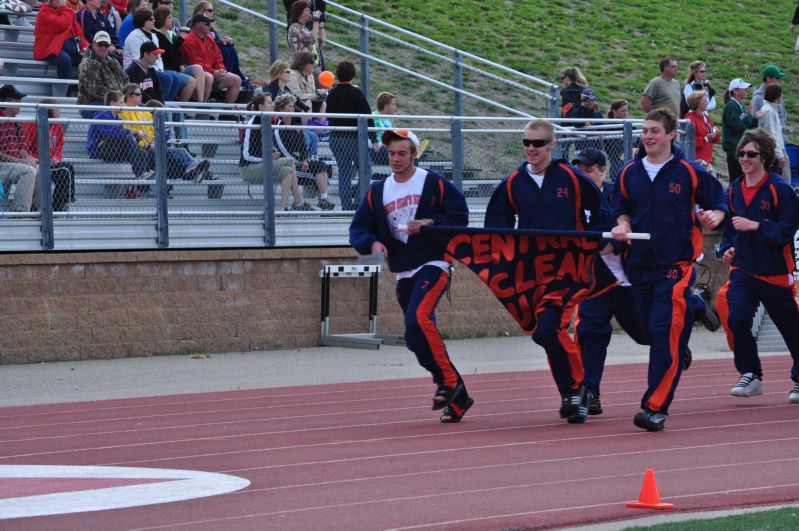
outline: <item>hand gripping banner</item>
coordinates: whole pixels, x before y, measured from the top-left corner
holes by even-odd
[[[465,228],[467,227],[422,226],[422,233],[445,248],[447,253],[472,270],[491,290],[527,334],[531,334],[536,326],[536,315],[539,308],[550,306],[561,306],[595,296],[614,287],[618,282],[599,255],[601,232]]]

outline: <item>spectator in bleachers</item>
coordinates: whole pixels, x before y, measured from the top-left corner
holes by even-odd
[[[753,94],[751,104],[751,113],[756,116],[763,105],[765,90],[766,87],[772,85],[781,85],[781,81],[787,74],[781,71],[776,65],[771,64],[764,67],[761,73],[763,83],[755,88]],[[783,140],[785,144],[789,143],[789,136],[792,130],[788,125],[787,113],[784,100],[778,104],[778,115],[783,134]]]
[[[258,185],[263,183],[263,159],[261,129],[261,115],[256,115],[249,119],[247,125],[260,127],[245,129],[239,165],[243,180],[248,183]],[[281,185],[281,197],[279,206],[280,210],[288,210],[288,196],[293,194],[294,202],[292,210],[309,211],[314,209],[304,201],[300,192],[293,158],[282,157],[279,151],[272,149],[273,181]],[[273,108],[271,95],[267,93],[256,94],[247,107],[247,111],[264,112],[271,112]]]
[[[199,183],[207,177],[210,164],[208,160],[197,161],[183,148],[166,146],[167,178],[172,179],[192,180]],[[126,107],[136,108],[123,110],[119,114],[120,120],[135,122],[148,122],[152,124],[153,118],[152,111],[141,107],[143,94],[138,84],[130,83],[123,88],[124,103]],[[134,133],[138,140],[138,146],[154,155],[155,151],[155,131],[153,125],[129,124],[123,126]],[[151,100],[154,107],[163,107],[162,103],[157,100]]]
[[[195,80],[195,86],[194,99],[199,102],[205,102],[210,95],[213,84],[213,75],[204,71],[200,65],[187,65],[181,53],[180,48],[184,39],[172,30],[174,18],[171,12],[171,3],[157,7],[154,13],[155,25],[153,32],[158,38],[160,47],[164,50],[162,57],[165,70],[175,71],[192,76]]]
[[[87,50],[79,68],[79,77],[77,102],[81,105],[104,105],[106,94],[110,91],[120,91],[124,85],[128,82],[128,78],[118,61],[108,56],[111,45],[111,40],[109,34],[103,31],[95,33],[91,47]],[[92,118],[96,111],[90,110],[82,110],[80,115],[86,118]]]
[[[678,64],[675,58],[669,57],[664,57],[660,62],[659,66],[661,74],[650,81],[645,89],[640,101],[643,110],[647,113],[654,109],[662,107],[667,107],[677,116],[679,116],[682,91],[680,84],[675,78],[678,70]]]
[[[312,110],[305,102],[300,99],[298,95],[293,93],[289,86],[291,78],[291,70],[289,64],[285,61],[278,59],[269,67],[270,83],[263,87],[263,91],[271,95],[274,102],[280,95],[291,95],[294,99],[294,112],[300,112],[307,113]],[[303,133],[311,155],[315,158],[318,152],[319,136],[313,131],[304,129]],[[290,122],[296,125],[306,125],[309,117],[294,118]]]
[[[67,211],[70,203],[75,201],[74,180],[75,171],[71,164],[63,161],[64,134],[62,124],[58,123],[49,123],[49,147],[51,178],[54,188],[52,199],[54,211]],[[34,160],[39,160],[38,131],[36,123],[26,122],[23,126],[27,143],[26,150]],[[52,119],[60,118],[61,110],[52,106],[48,111],[48,117]],[[58,104],[55,99],[42,99],[40,104]]]
[[[152,42],[146,41],[141,44],[140,51],[140,58],[133,61],[131,63],[125,71],[129,80],[140,88],[142,100],[145,103],[153,99],[162,102],[164,101],[164,94],[161,88],[159,77],[155,68],[155,65],[160,55],[164,53],[164,50],[159,48]],[[123,86],[123,94],[127,96],[125,88]]]
[[[687,99],[687,103],[690,110],[686,113],[685,118],[693,123],[695,131],[695,158],[703,161],[712,166],[713,152],[712,154],[713,145],[718,142],[721,138],[719,131],[712,122],[708,114],[707,110],[709,106],[708,101],[708,93],[703,90],[700,90],[690,93]]]
[[[689,64],[689,74],[683,87],[681,105],[681,119],[690,109],[687,100],[692,92],[701,90],[705,91],[708,101],[706,112],[711,112],[716,108],[715,91],[710,85],[708,78],[706,64],[702,61],[697,60]]]
[[[333,210],[334,206],[328,195],[328,177],[331,172],[329,166],[323,162],[310,156],[302,131],[298,130],[279,129],[275,128],[274,132],[275,146],[283,156],[292,158],[295,162],[295,167],[299,163],[299,171],[313,174],[316,187],[319,193],[318,207],[323,210]],[[274,102],[274,111],[278,113],[289,113],[294,112],[294,96],[288,95],[281,95]],[[277,125],[291,124],[291,116],[278,116]]]
[[[312,55],[307,52],[301,52],[295,56],[290,69],[290,77],[286,87],[304,103],[309,108],[314,112],[324,113],[326,108],[325,99],[328,91],[323,88],[317,88],[315,83],[314,74],[314,61]]]
[[[371,115],[372,111],[363,92],[351,83],[356,74],[356,69],[354,64],[348,61],[342,61],[337,65],[336,72],[337,84],[330,90],[327,100],[327,109],[331,126],[338,127],[357,127],[357,118],[338,118],[334,114],[356,114]],[[352,187],[352,180],[357,169],[358,159],[358,131],[334,131],[330,135],[330,147],[337,162],[339,181],[339,194],[343,210],[353,210],[353,195],[357,199],[359,195],[359,187],[357,182]],[[376,134],[370,131],[369,136],[374,145],[377,141]],[[374,121],[370,118],[368,122],[368,127],[374,127]]]
[[[63,79],[72,79],[72,66],[78,66],[85,51],[89,44],[84,37],[82,29],[76,19],[75,12],[65,4],[65,0],[49,0],[41,4],[34,29],[33,59],[42,60],[56,66],[58,78]]]
[[[326,0],[283,0],[284,6],[286,10],[287,20],[287,30],[291,23],[291,6],[297,1],[307,1],[310,5],[311,12],[317,11],[319,12],[317,45],[318,49],[319,67],[321,71],[326,69],[324,58],[323,50],[326,39],[326,32],[325,28],[326,18]],[[306,23],[305,26],[308,31],[312,31],[314,22],[313,17],[310,17]]]
[[[225,90],[224,100],[227,103],[235,103],[241,90],[242,78],[235,74],[226,70],[221,51],[213,38],[209,37],[213,20],[201,13],[192,17],[191,31],[185,38],[180,49],[185,61],[190,64],[198,64],[207,72],[211,73],[214,79],[213,90]]]
[[[136,11],[140,9],[149,9],[149,2],[146,0],[128,0],[125,10],[125,15],[117,31],[118,39],[123,47],[128,36],[134,30],[133,21],[133,16]]]
[[[24,138],[21,123],[12,121],[0,122],[0,181],[7,192],[12,184],[16,184],[16,190],[10,206],[10,212],[28,212],[32,210],[38,210],[38,162],[25,149],[26,142]],[[18,115],[20,110],[18,104],[25,96],[12,85],[7,84],[0,87],[0,102],[8,102],[12,105],[0,106],[0,117],[12,118]]]
[[[589,88],[585,88],[581,94],[580,105],[572,107],[566,115],[567,118],[600,119],[604,118],[601,112],[599,112],[595,92]],[[587,136],[575,142],[575,149],[578,151],[589,148],[601,150],[602,146],[601,141],[597,136]],[[591,121],[573,123],[573,127],[580,128],[593,125]]]
[[[171,15],[174,7],[173,0],[153,0],[152,5],[152,11],[157,12],[159,7],[167,7]],[[176,17],[171,17],[169,29],[173,31],[176,36],[179,32],[180,24]],[[160,30],[162,27],[156,23],[156,28]]]
[[[293,61],[297,54],[301,52],[310,52],[316,64],[318,65],[318,56],[317,41],[319,34],[319,28],[321,16],[321,11],[317,10],[312,12],[310,3],[306,0],[298,0],[291,5],[289,12],[289,26],[287,32],[287,36],[289,48],[289,61]],[[307,22],[311,22],[311,30],[306,27]]]
[[[100,9],[100,0],[86,0],[86,7],[79,11],[76,15],[77,20],[83,29],[84,36],[88,42],[93,42],[94,36],[98,31],[105,31],[110,36],[111,46],[108,53],[121,61],[122,49],[114,28]]]
[[[291,79],[291,71],[289,63],[278,58],[269,68],[269,83],[263,86],[263,92],[269,93],[272,97],[274,102],[278,96],[286,94],[294,95],[292,91],[288,86]]]
[[[561,89],[561,117],[565,117],[572,108],[580,105],[581,98],[581,94],[588,84],[586,79],[578,67],[566,67],[561,72],[561,78],[563,85],[563,89]]]
[[[117,7],[109,0],[101,0],[100,5],[100,10],[106,18],[108,22],[113,28],[115,33],[119,31],[122,21],[120,13]],[[119,38],[117,34],[117,39],[119,42]],[[120,41],[120,49],[122,45]]]
[[[377,110],[373,111],[373,115],[391,115],[396,114],[397,108],[395,95],[389,92],[380,92],[376,99],[376,104]],[[371,160],[374,164],[383,165],[388,165],[389,163],[387,147],[381,143],[377,143],[373,145],[373,149],[370,153]],[[375,117],[374,122],[376,127],[382,130],[393,129],[393,122],[391,118],[381,117]]]
[[[610,167],[610,175],[612,179],[616,178],[618,171],[621,167],[624,160],[624,142],[621,136],[623,129],[620,125],[618,132],[614,130],[603,139],[603,147],[607,157]],[[613,119],[623,120],[628,118],[629,108],[629,104],[627,100],[613,100],[606,118]]]
[[[791,178],[790,171],[790,164],[787,156],[782,129],[779,116],[779,107],[782,100],[782,90],[780,84],[771,84],[766,87],[764,93],[764,100],[760,110],[766,110],[765,114],[759,117],[758,122],[759,127],[765,130],[775,141],[775,158],[773,166],[769,168],[771,171],[784,176],[790,182]]]
[[[152,10],[147,9],[139,9],[134,13],[133,20],[134,29],[126,39],[123,65],[126,70],[133,60],[140,58],[140,50],[143,43],[152,41],[160,50],[160,42],[157,35],[153,33],[155,22]],[[154,66],[157,72],[164,95],[164,101],[188,101],[194,93],[196,88],[196,82],[194,78],[188,75],[175,71],[164,69],[163,62],[159,56]]]
[[[224,35],[219,32],[215,25],[214,10],[212,4],[207,1],[202,0],[197,3],[193,12],[193,16],[200,14],[205,15],[211,22],[209,36],[214,40],[221,52],[225,68],[228,72],[238,75],[242,81],[242,88],[249,89],[249,82],[246,76],[241,72],[238,54],[233,38],[228,35]]]
[[[20,0],[5,0],[2,4],[5,11],[17,14],[13,19],[6,22],[17,27],[31,27],[33,26],[28,20],[25,14],[31,12],[34,6],[32,2],[27,2]],[[11,16],[2,15],[0,18],[3,17],[10,18]],[[2,190],[0,190],[0,197],[2,194]]]
[[[737,158],[737,145],[744,131],[757,127],[757,121],[763,113],[753,117],[747,112],[743,104],[748,89],[751,85],[739,78],[731,80],[727,91],[724,95],[725,105],[722,118],[722,147],[726,155],[728,170],[728,175],[730,182],[742,176],[743,172]]]
[[[134,133],[124,127],[119,117],[120,109],[99,111],[95,116],[95,120],[109,120],[118,121],[120,124],[108,124],[92,123],[89,127],[86,142],[86,149],[91,158],[101,159],[106,162],[129,162],[137,179],[147,179],[153,177],[154,159],[153,154],[139,147],[138,142],[144,135],[140,133]],[[116,91],[108,91],[105,100],[106,105],[110,107],[124,107],[123,93]]]

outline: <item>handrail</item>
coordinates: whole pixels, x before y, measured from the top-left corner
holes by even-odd
[[[404,46],[414,51],[419,52],[454,65],[460,62],[451,57],[440,54],[423,47],[413,44],[388,34],[370,28],[366,28],[369,32],[387,40]],[[540,91],[491,73],[471,65],[460,63],[463,68],[508,85],[550,100],[553,98],[550,94]],[[337,19],[351,26],[358,28],[360,26],[352,21],[334,15],[333,18]],[[550,89],[555,86],[550,84]],[[461,54],[466,53],[458,50]]]
[[[440,42],[393,25],[384,21],[356,11],[329,0],[327,0],[325,5],[334,7],[350,14],[362,17],[369,22],[373,22],[386,27],[403,34],[439,47],[451,52],[458,52],[463,56],[493,67],[521,77],[528,80],[542,85],[549,89],[553,88],[557,88],[557,85],[533,76],[528,75],[503,65],[491,61],[476,55],[458,49]]]
[[[361,58],[365,58],[376,63],[436,85],[447,90],[493,106],[504,111],[523,116],[531,117],[531,115],[486,98],[442,82],[425,75],[384,60],[370,54],[366,54],[330,39],[327,39],[326,44],[340,49]],[[463,52],[428,38],[401,29],[363,14],[363,16],[392,29],[396,28],[400,32],[440,46],[454,52],[459,52],[470,58],[478,60],[537,83],[543,84],[551,90],[557,88],[557,86],[539,79],[489,61],[482,59],[467,52]],[[288,27],[285,22],[244,7],[227,0],[216,0],[221,4],[283,28]],[[534,92],[539,96],[552,102],[554,96],[541,92]],[[327,4],[340,7],[344,10],[357,14],[356,12],[330,2]],[[503,81],[500,77],[496,76],[492,79]],[[486,76],[491,76],[489,72],[484,72]],[[469,64],[463,66],[469,68]]]

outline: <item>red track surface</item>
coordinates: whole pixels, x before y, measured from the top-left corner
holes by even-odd
[[[0,464],[99,465],[187,469],[226,473],[250,479],[250,487],[231,494],[173,503],[86,513],[0,521],[2,529],[372,529],[407,528],[488,529],[523,527],[558,527],[647,516],[653,511],[625,508],[624,503],[637,498],[646,468],[655,468],[661,498],[675,504],[675,512],[799,502],[797,439],[799,432],[799,405],[788,403],[790,358],[786,356],[764,358],[765,395],[747,399],[731,397],[728,391],[738,379],[730,360],[698,361],[683,377],[664,433],[645,433],[632,425],[646,378],[646,365],[608,366],[603,383],[604,414],[583,425],[569,425],[558,418],[556,390],[547,371],[467,376],[466,383],[477,402],[461,424],[441,425],[429,407],[433,384],[421,379],[215,393],[0,409]]]

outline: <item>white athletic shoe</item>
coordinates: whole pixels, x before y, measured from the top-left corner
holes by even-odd
[[[791,392],[789,394],[789,402],[792,403],[799,403],[799,383],[795,383],[793,388]]]
[[[754,374],[750,372],[742,375],[736,386],[732,388],[730,394],[734,396],[745,397],[749,397],[763,394],[762,393],[762,382],[760,378],[753,375]]]

